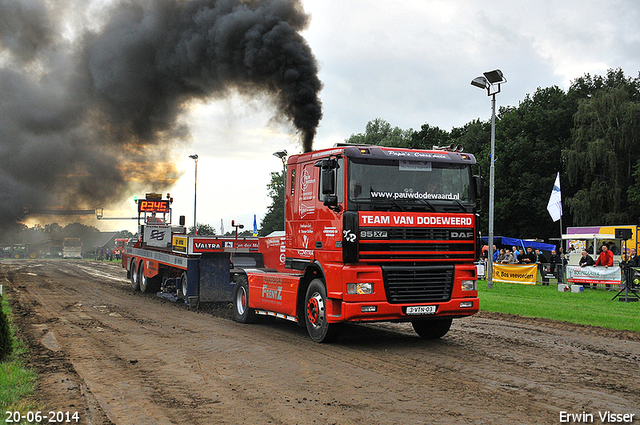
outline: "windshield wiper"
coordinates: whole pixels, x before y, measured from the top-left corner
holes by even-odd
[[[433,204],[430,202],[424,199],[418,199],[418,200],[421,204],[426,206],[430,208],[432,212],[436,212],[437,211]]]
[[[450,201],[452,201],[456,203],[459,208],[453,208],[450,206],[449,206],[442,208],[446,211],[455,211],[459,209],[465,212],[467,212],[468,211],[464,204],[463,204],[458,200],[454,199]]]
[[[387,204],[390,204],[398,208],[398,209],[403,212],[407,210],[399,203],[392,199],[386,198],[376,198],[376,200],[369,198],[357,198],[352,200],[355,204],[361,203],[365,203],[373,205],[377,207],[383,207]]]

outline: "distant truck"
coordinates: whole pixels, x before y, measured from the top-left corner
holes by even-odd
[[[337,146],[333,148],[289,157],[286,172],[286,231],[284,237],[237,240],[230,238],[186,236],[183,216],[179,226],[171,226],[170,198],[148,197],[138,203],[140,240],[132,247],[126,247],[122,260],[134,288],[147,292],[161,290],[160,294],[184,299],[190,305],[208,301],[232,301],[235,321],[251,323],[261,316],[289,320],[305,327],[314,342],[330,342],[337,338],[344,322],[408,321],[422,338],[440,338],[448,332],[453,319],[473,315],[479,310],[475,261],[479,257],[478,226],[476,207],[480,191],[480,178],[472,175],[471,166],[476,163],[474,156],[451,148],[424,150],[370,146]]]
[[[82,254],[83,246],[82,242],[80,238],[64,238],[63,243],[62,251],[62,255],[63,259],[76,258],[82,258]]]
[[[113,254],[114,253],[119,259],[123,253],[126,246],[129,243],[130,239],[128,238],[116,238],[114,244]]]

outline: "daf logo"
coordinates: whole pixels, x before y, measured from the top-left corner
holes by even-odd
[[[465,232],[451,231],[451,239],[469,239],[473,238],[473,232]]]

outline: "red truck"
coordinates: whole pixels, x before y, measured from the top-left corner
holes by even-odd
[[[475,261],[479,253],[476,206],[481,184],[480,178],[472,175],[473,155],[450,149],[420,150],[371,146],[338,146],[334,148],[290,156],[288,160],[286,179],[286,235],[259,239],[254,246],[239,247],[233,240],[210,239],[197,245],[195,237],[172,236],[184,246],[184,252],[143,257],[124,254],[123,263],[133,277],[137,268],[140,280],[149,274],[175,276],[176,263],[181,263],[184,290],[176,290],[189,302],[196,294],[222,301],[231,293],[234,320],[247,324],[263,317],[276,317],[293,321],[306,328],[314,342],[329,342],[338,338],[343,323],[386,321],[411,322],[416,332],[423,338],[439,338],[448,332],[453,319],[475,314],[479,307]],[[192,268],[206,271],[188,275],[188,261],[197,261]],[[166,279],[170,290],[181,286]],[[216,289],[206,287],[217,279]],[[215,260],[214,252],[226,255]],[[208,245],[209,253],[198,252]],[[200,283],[189,286],[193,278]]]

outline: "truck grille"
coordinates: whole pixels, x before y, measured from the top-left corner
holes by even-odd
[[[374,229],[360,228],[360,236],[358,248],[358,259],[363,262],[378,263],[403,261],[408,262],[433,261],[474,261],[476,257],[475,232],[470,228],[461,229],[421,228],[402,228]],[[462,240],[455,235],[466,235]]]
[[[450,300],[453,286],[454,276],[454,265],[447,265],[445,266],[399,267],[382,266],[387,301],[392,304],[404,303],[443,302]]]

